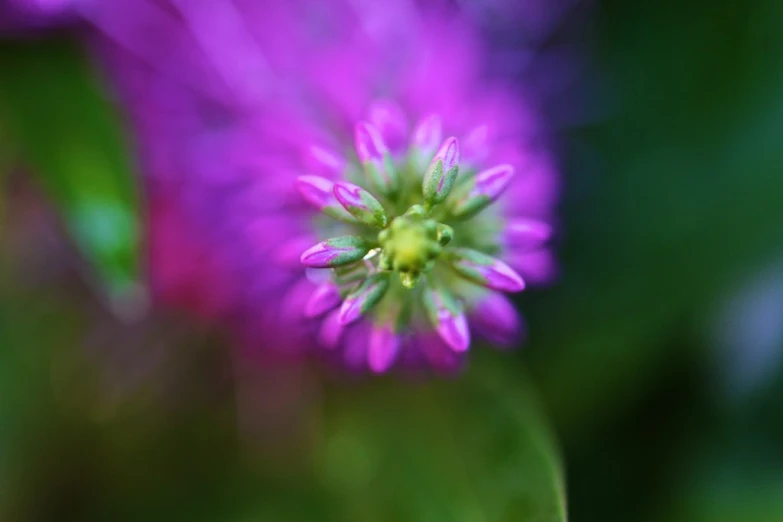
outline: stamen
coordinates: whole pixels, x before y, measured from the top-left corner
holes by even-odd
[[[384,270],[394,270],[400,273],[401,281],[406,288],[413,288],[419,280],[422,273],[432,269],[434,260],[441,254],[442,248],[439,237],[439,230],[443,236],[447,229],[428,217],[418,205],[405,214],[394,219],[389,227],[379,233],[378,240],[383,251],[383,260],[379,267]]]

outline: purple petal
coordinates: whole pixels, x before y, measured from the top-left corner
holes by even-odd
[[[364,239],[356,236],[342,236],[326,240],[310,248],[303,253],[300,258],[301,263],[312,268],[331,268],[342,265],[352,263],[361,259],[369,252],[370,246]]]
[[[344,301],[340,309],[340,321],[345,325],[353,323],[370,310],[382,299],[389,287],[389,273],[377,273],[367,278],[358,289],[350,294]]]
[[[370,334],[368,350],[368,361],[370,369],[376,373],[382,373],[386,371],[391,367],[395,360],[399,349],[399,339],[397,335],[390,326],[374,327]]]
[[[295,325],[297,327],[291,329],[294,331],[289,332],[290,343],[284,343],[277,347],[286,351],[291,350],[307,342],[307,337],[311,332],[308,331],[306,318],[302,315],[303,304],[306,303],[309,296],[313,291],[313,284],[305,278],[299,280],[289,288],[281,291],[275,309],[277,320],[282,323]]]
[[[348,222],[356,222],[352,216],[336,198],[334,192],[334,184],[331,180],[318,176],[307,175],[298,177],[296,181],[296,187],[301,196],[309,203],[322,212],[331,217],[340,220]]]
[[[527,280],[532,284],[537,285],[547,284],[558,277],[558,265],[551,251],[544,249],[528,252],[512,253],[507,257],[509,264],[523,276]]]
[[[318,176],[306,175],[304,176],[299,176],[296,181],[296,188],[305,200],[320,210],[326,207],[339,205],[334,196],[333,191],[334,184],[331,180]]]
[[[366,122],[359,122],[355,129],[355,142],[356,150],[365,174],[377,190],[384,194],[390,195],[395,193],[398,187],[399,180],[390,156],[389,151],[380,134],[374,126]]]
[[[444,164],[444,170],[449,170],[457,166],[459,162],[459,147],[458,140],[454,137],[450,137],[445,140],[436,154],[436,158],[441,158]]]
[[[511,345],[521,337],[521,323],[519,315],[513,305],[503,294],[492,292],[479,301],[471,312],[470,317],[471,324],[480,335],[494,343],[505,346]]]
[[[301,259],[302,251],[312,245],[314,239],[309,236],[302,236],[293,238],[280,244],[275,250],[273,256],[273,260],[279,265],[291,268],[301,269]]]
[[[344,206],[348,206],[359,207],[368,210],[361,198],[362,192],[365,190],[356,185],[346,182],[339,182],[334,185],[334,194],[338,202]]]
[[[336,307],[342,300],[338,287],[329,281],[317,287],[310,296],[305,306],[304,313],[306,317],[317,317]]]
[[[457,352],[447,345],[440,336],[433,333],[427,334],[420,334],[416,336],[416,346],[424,355],[429,363],[435,370],[448,374],[455,374],[460,370],[463,364],[465,352]]]
[[[474,187],[472,191],[472,196],[485,196],[494,201],[498,197],[503,193],[514,174],[514,169],[512,165],[504,164],[482,171],[476,175]]]
[[[463,192],[461,197],[457,197],[457,201],[453,205],[452,209],[452,214],[456,217],[464,219],[473,216],[491,204],[505,191],[514,175],[514,168],[510,165],[504,164],[482,171],[476,175],[473,181],[473,185],[467,194]]]
[[[466,319],[461,307],[450,295],[445,289],[430,289],[424,295],[424,304],[430,319],[439,335],[447,345],[457,352],[463,352],[467,350],[470,344],[470,333]]]
[[[528,251],[538,248],[548,241],[552,235],[552,226],[545,222],[533,219],[523,218],[509,220],[504,230],[505,242],[510,249]]]
[[[463,157],[466,163],[473,165],[480,163],[488,154],[488,139],[489,127],[485,124],[474,128],[462,139],[463,153]]]
[[[390,148],[395,150],[404,144],[408,128],[407,120],[403,111],[396,103],[386,100],[374,102],[369,109],[369,120],[378,130],[383,140]]]
[[[363,223],[381,228],[387,226],[388,220],[384,208],[378,200],[367,191],[360,187],[347,182],[334,183],[333,192],[336,199],[350,214]]]
[[[343,362],[348,369],[353,371],[360,372],[366,371],[368,359],[367,353],[369,340],[369,329],[362,327],[360,328],[353,328],[346,334],[342,344],[343,348],[342,353]]]
[[[490,288],[497,290],[508,292],[518,292],[524,290],[525,284],[521,276],[514,271],[511,267],[501,261],[497,260],[493,265],[481,268],[480,270],[485,277],[487,281],[486,285]]]
[[[355,132],[355,143],[356,151],[360,161],[363,163],[372,161],[380,163],[384,160],[384,155],[389,152],[378,130],[371,124],[367,122],[361,122],[356,125]]]
[[[485,287],[506,292],[520,292],[526,287],[522,278],[508,265],[497,259],[477,251],[465,248],[458,248],[451,251],[453,256],[452,267],[465,278]]]
[[[464,314],[453,316],[446,312],[439,316],[439,325],[435,328],[439,335],[451,348],[457,352],[463,352],[467,350],[470,344],[470,331]]]
[[[432,114],[427,116],[419,122],[413,132],[412,139],[412,145],[418,148],[423,152],[432,154],[441,142],[442,136],[442,124],[441,119],[437,114]]]
[[[444,201],[450,192],[458,173],[459,155],[459,144],[457,138],[451,137],[446,139],[440,147],[424,174],[422,184],[422,189],[425,200],[429,204],[433,205]]]
[[[316,172],[325,176],[329,176],[335,178],[340,176],[345,169],[346,164],[346,160],[336,152],[321,146],[313,145],[308,150],[305,159],[305,166],[311,171]]]
[[[321,345],[328,349],[333,349],[337,347],[339,343],[345,328],[339,319],[339,311],[335,311],[326,316],[322,323],[318,333],[318,340]]]

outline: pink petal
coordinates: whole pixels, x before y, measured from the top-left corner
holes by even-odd
[[[392,328],[387,326],[373,328],[370,334],[368,350],[368,361],[370,369],[376,373],[382,373],[386,371],[391,367],[395,360],[399,349],[399,338]]]
[[[317,287],[310,295],[305,306],[304,313],[306,317],[317,317],[336,307],[341,301],[341,297],[337,286],[331,282],[327,282]]]

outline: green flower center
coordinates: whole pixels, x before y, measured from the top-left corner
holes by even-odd
[[[436,260],[442,251],[442,247],[452,238],[451,228],[429,217],[425,209],[420,205],[413,205],[406,213],[393,219],[389,227],[381,231],[377,237],[382,249],[379,266],[382,270],[395,271],[399,272],[402,283],[408,288],[414,287],[423,273],[432,270]]]

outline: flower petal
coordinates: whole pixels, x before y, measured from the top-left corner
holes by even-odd
[[[274,248],[271,258],[277,265],[298,271],[301,270],[301,259],[302,251],[306,249],[317,239],[309,235],[304,236],[292,237],[277,244]],[[264,252],[265,257],[269,255],[267,252]]]
[[[371,370],[376,373],[382,373],[388,370],[394,362],[398,354],[400,339],[391,326],[385,325],[386,326],[374,327],[369,335],[368,358],[368,363]]]
[[[443,341],[456,352],[463,352],[467,350],[470,344],[470,333],[466,318],[461,307],[445,289],[436,289],[430,288],[423,293],[423,301],[428,317]]]
[[[359,122],[355,129],[355,145],[357,154],[367,176],[376,188],[381,192],[388,195],[396,192],[398,184],[397,174],[392,163],[388,148],[378,130],[371,124],[367,122]]]
[[[385,211],[382,205],[372,194],[360,187],[346,182],[339,182],[334,184],[333,191],[334,196],[341,205],[346,210],[355,218],[359,221],[368,225],[383,228],[388,224],[388,219]]]
[[[416,149],[423,155],[430,155],[434,154],[442,139],[442,125],[441,118],[435,114],[430,114],[421,120],[414,129],[412,136],[412,146]]]
[[[326,317],[321,324],[317,337],[320,344],[328,349],[333,349],[337,347],[340,341],[345,327],[339,320],[339,311],[336,310],[328,315]]]
[[[470,320],[471,324],[479,334],[493,343],[506,346],[512,345],[519,340],[522,328],[520,317],[512,303],[502,294],[495,292],[490,292],[477,303],[470,313]]]
[[[320,316],[339,305],[342,299],[338,288],[333,282],[328,282],[319,286],[312,292],[305,305],[304,311],[304,315],[311,318]]]
[[[437,204],[442,202],[448,197],[458,173],[459,163],[459,144],[456,138],[450,137],[445,140],[435,155],[424,175],[422,185],[422,190],[425,201],[431,205]]]
[[[379,162],[383,161],[385,155],[388,154],[388,150],[378,130],[371,124],[367,122],[360,122],[356,125],[355,132],[355,143],[357,155],[362,163],[373,161]]]
[[[505,243],[511,249],[522,251],[530,251],[538,248],[551,239],[553,230],[551,225],[543,221],[526,218],[517,218],[509,221],[504,229]]]
[[[347,325],[354,322],[373,308],[383,297],[388,289],[390,277],[388,273],[377,273],[370,276],[353,292],[345,299],[340,309],[340,314],[339,318],[342,324]]]
[[[463,149],[463,158],[465,163],[474,166],[478,164],[484,160],[488,154],[489,148],[489,125],[483,124],[474,128],[464,136],[462,141]]]
[[[370,121],[378,130],[385,143],[394,150],[398,150],[405,142],[408,130],[408,124],[405,114],[398,104],[388,100],[380,100],[371,104],[368,111]]]
[[[356,236],[340,236],[321,242],[307,250],[301,255],[300,261],[306,266],[314,268],[331,268],[355,262],[361,260],[369,251],[371,247],[370,243],[363,238]]]
[[[502,261],[477,251],[465,248],[452,249],[452,268],[463,277],[479,285],[496,290],[507,292],[521,292],[525,287],[524,281],[514,270]]]
[[[523,276],[525,280],[534,285],[541,285],[550,283],[559,277],[558,265],[552,252],[547,249],[539,249],[529,252],[511,253],[507,258],[508,264],[514,268],[517,272]]]
[[[352,216],[347,212],[336,198],[334,194],[334,182],[328,179],[318,176],[309,175],[299,176],[296,180],[296,187],[301,196],[309,203],[319,210],[323,212],[331,217],[345,221],[355,222]]]
[[[415,346],[423,355],[429,365],[438,372],[445,375],[452,375],[458,373],[464,366],[466,352],[457,352],[447,345],[440,336],[433,332],[417,336]]]
[[[453,205],[451,210],[454,217],[465,219],[473,216],[494,202],[506,189],[514,174],[514,168],[508,164],[504,164],[479,172],[475,177],[463,192]]]
[[[325,147],[313,145],[308,148],[305,160],[305,166],[312,171],[325,176],[337,177],[341,175],[345,169],[347,161],[336,152]]]

